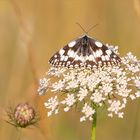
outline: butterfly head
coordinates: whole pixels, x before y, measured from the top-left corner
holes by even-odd
[[[81,44],[84,46],[88,46],[88,39],[89,39],[87,35],[84,35],[81,39]]]

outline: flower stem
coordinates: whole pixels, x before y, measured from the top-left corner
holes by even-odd
[[[97,113],[95,111],[95,114],[93,116],[92,129],[92,139],[90,140],[96,140],[96,125],[97,117]]]

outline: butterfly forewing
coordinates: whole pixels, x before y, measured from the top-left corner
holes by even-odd
[[[85,67],[90,68],[102,66],[107,65],[105,66],[112,65],[116,65],[120,63],[120,58],[110,49],[105,45],[98,41],[86,35],[82,37],[77,39],[77,40],[72,41],[63,48],[53,55],[49,61],[54,67],[65,67],[70,68]]]

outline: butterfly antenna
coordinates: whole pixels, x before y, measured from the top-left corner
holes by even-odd
[[[81,24],[77,22],[76,24],[87,34],[88,32],[83,28]]]
[[[87,34],[94,28],[100,24],[96,24],[94,25],[86,32]]]

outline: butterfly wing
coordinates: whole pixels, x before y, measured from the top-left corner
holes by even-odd
[[[61,66],[69,68],[86,67],[92,68],[106,65],[112,65],[120,63],[120,58],[110,49],[105,45],[98,41],[92,38],[85,36],[73,41],[72,41],[63,48],[53,55],[49,61],[53,66],[57,67],[61,67]]]
[[[101,42],[91,38],[89,38],[89,46],[91,50],[92,56],[89,56],[92,58],[93,55],[97,65],[98,66],[111,65],[115,65],[119,64],[121,60],[119,59],[121,58],[105,45],[101,43]],[[89,65],[91,65],[92,61],[92,59],[90,59],[86,61],[87,65],[86,63],[87,67]]]
[[[75,57],[76,59],[78,55],[77,54],[78,50],[79,52],[80,44],[80,39],[78,39],[73,41],[72,41],[64,47],[62,48],[50,58],[49,62],[54,66],[56,67],[60,66],[67,67],[69,68],[75,66],[73,65],[78,65],[82,62],[79,60],[75,60]]]

